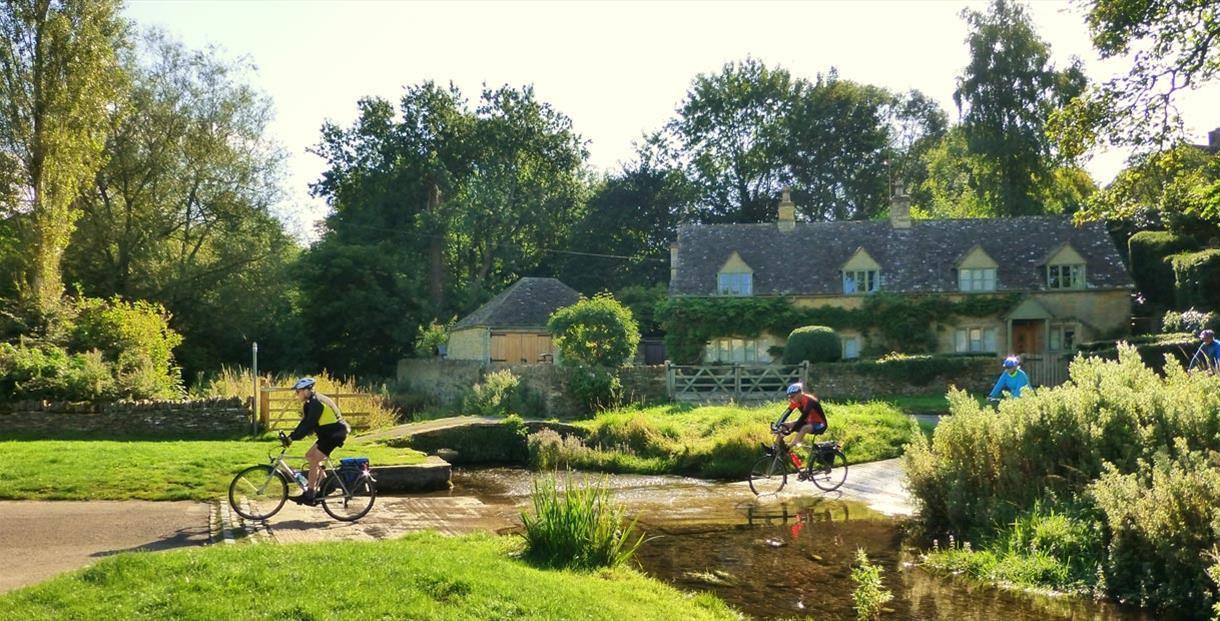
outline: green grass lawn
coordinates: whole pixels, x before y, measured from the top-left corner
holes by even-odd
[[[769,424],[777,419],[786,404],[774,403],[758,406],[673,404],[653,407],[625,409],[601,414],[590,420],[577,422],[591,432],[585,449],[569,445],[559,449],[563,454],[560,459],[577,468],[615,472],[676,473],[718,478],[735,478],[748,474],[750,466],[761,454],[761,443],[771,443]],[[887,402],[825,404],[831,430],[822,438],[840,441],[850,462],[857,463],[897,457],[919,427],[900,410]]]
[[[0,499],[109,500],[137,499],[150,500],[209,500],[226,494],[228,484],[239,470],[257,463],[266,463],[269,451],[280,451],[276,440],[183,441],[163,440],[37,440],[0,437]],[[361,444],[349,439],[345,446],[336,450],[333,457],[368,456],[373,465],[421,463],[423,454],[409,449],[392,448],[377,444]],[[295,443],[289,454],[299,457],[288,462],[295,467],[302,463],[309,441]]]
[[[537,569],[513,557],[520,546],[520,538],[483,535],[455,538],[425,533],[384,542],[342,542],[294,545],[238,545],[154,553],[130,553],[104,559],[94,566],[0,597],[4,618],[31,620],[54,619],[453,619],[581,619],[621,621],[625,619],[739,619],[739,615],[713,596],[687,594],[627,568],[588,573]]]

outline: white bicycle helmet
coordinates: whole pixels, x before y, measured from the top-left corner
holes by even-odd
[[[803,388],[801,383],[797,382],[790,385],[785,391],[787,395],[791,396],[802,392]]]
[[[304,377],[297,381],[293,386],[293,390],[311,389],[315,386],[316,382],[315,378],[309,377]]]

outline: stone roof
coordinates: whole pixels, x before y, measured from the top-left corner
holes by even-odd
[[[560,308],[574,304],[580,299],[580,294],[555,278],[522,278],[469,315],[463,318],[454,326],[455,330],[474,327],[544,329],[551,314]]]
[[[677,237],[676,275],[670,282],[670,295],[715,296],[718,272],[734,250],[754,271],[754,295],[842,295],[841,267],[861,247],[881,265],[882,291],[903,293],[957,292],[956,268],[959,260],[977,244],[997,263],[997,291],[1030,291],[1046,289],[1044,260],[1059,247],[1069,243],[1086,261],[1086,289],[1130,288],[1134,286],[1112,238],[1099,222],[1077,227],[1068,216],[1033,216],[997,219],[915,220],[909,229],[894,229],[888,221],[850,221],[799,223],[789,232],[780,232],[775,223],[747,224],[680,225]]]

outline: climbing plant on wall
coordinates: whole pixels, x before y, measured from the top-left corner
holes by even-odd
[[[791,298],[710,297],[681,297],[662,301],[657,308],[657,317],[666,333],[666,344],[670,359],[681,364],[700,361],[706,343],[712,338],[728,336],[751,338],[767,333],[785,335],[801,325],[825,325],[837,330],[852,329],[864,333],[875,332],[889,349],[909,353],[921,353],[935,349],[936,327],[957,317],[984,317],[997,315],[1014,307],[1019,300],[1019,294],[969,296],[957,301],[941,295],[900,296],[891,294],[877,294],[866,298],[859,309],[846,309],[828,306],[798,307]]]

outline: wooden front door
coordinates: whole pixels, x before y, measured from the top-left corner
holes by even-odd
[[[1012,340],[1011,347],[1013,353],[1024,354],[1037,354],[1044,351],[1044,339],[1045,331],[1044,320],[1013,320],[1012,325]]]

